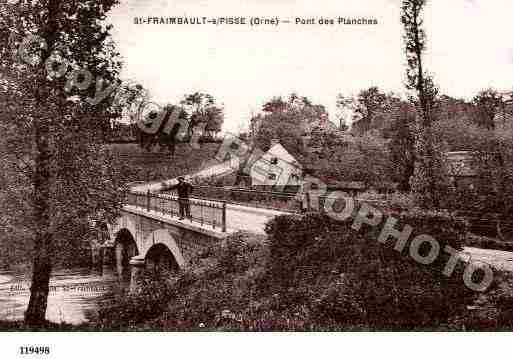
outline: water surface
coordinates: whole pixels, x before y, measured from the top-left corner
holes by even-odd
[[[119,290],[120,286],[117,275],[113,269],[104,269],[100,271],[80,268],[65,270],[55,270],[50,281],[50,290],[46,315],[47,320],[57,323],[79,324],[90,321],[96,317],[101,303],[112,298],[115,291]],[[28,305],[30,290],[30,274],[7,271],[0,271],[0,320],[12,321],[23,320],[24,313]]]

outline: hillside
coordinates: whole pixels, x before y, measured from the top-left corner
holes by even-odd
[[[219,143],[207,143],[201,144],[201,149],[193,149],[187,144],[177,144],[174,158],[167,152],[148,152],[141,148],[136,144],[130,144],[110,144],[109,148],[114,156],[119,165],[123,166],[129,182],[142,181],[153,181],[173,178],[182,175],[192,173],[199,170],[206,163],[214,158],[220,145]]]

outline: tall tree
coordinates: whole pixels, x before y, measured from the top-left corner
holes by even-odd
[[[272,139],[278,139],[284,147],[294,155],[301,155],[304,151],[304,145],[303,136],[311,134],[315,129],[324,127],[336,127],[328,121],[328,114],[323,106],[313,104],[305,97],[301,97],[296,94],[291,94],[286,102],[280,98],[273,98],[262,106],[262,113],[255,116],[251,119],[251,124],[252,140],[256,147],[264,151],[269,149]]]
[[[435,139],[433,133],[434,111],[437,104],[438,90],[431,76],[428,75],[423,65],[423,55],[426,45],[426,36],[423,26],[422,14],[427,0],[403,0],[402,5],[401,19],[404,29],[404,39],[407,61],[407,80],[406,85],[409,90],[413,90],[415,94],[411,98],[412,103],[416,106],[417,112],[415,131],[415,142],[416,158],[414,173],[412,180],[412,188],[420,206],[429,208],[434,207],[440,207],[441,200],[446,197],[449,184],[445,167],[444,152],[441,143]]]
[[[394,112],[401,102],[400,98],[393,93],[384,93],[377,87],[374,86],[361,91],[355,96],[345,96],[342,94],[337,95],[337,106],[340,112],[349,112],[352,116],[352,132],[358,135],[362,135],[373,129],[382,130],[387,124],[383,122],[391,119]]]
[[[513,130],[510,129],[505,131],[498,131],[484,130],[480,138],[481,142],[481,147],[474,151],[475,157],[474,165],[477,167],[477,178],[479,182],[478,191],[479,195],[478,200],[478,205],[475,209],[477,213],[481,213],[487,215],[494,214],[496,221],[497,236],[502,240],[508,240],[513,234],[512,222],[513,210]]]
[[[494,130],[495,128],[495,117],[499,108],[503,104],[504,100],[502,95],[495,90],[490,88],[491,89],[484,90],[478,93],[472,100],[478,111],[477,124],[487,129]]]
[[[398,189],[402,191],[411,191],[410,180],[414,173],[415,161],[414,135],[415,115],[411,107],[406,104],[402,104],[397,110],[392,121],[386,129],[386,134],[390,139],[387,145],[390,155],[390,162],[392,169],[392,175],[394,179],[399,184]]]
[[[1,52],[11,56],[0,56],[1,71],[11,88],[15,88],[29,105],[24,107],[3,88],[4,114],[12,140],[7,142],[19,164],[24,163],[23,172],[29,171],[25,184],[32,190],[28,200],[33,213],[29,216],[34,246],[33,269],[29,303],[25,316],[26,323],[31,326],[44,325],[50,277],[56,253],[62,254],[62,243],[78,234],[78,228],[84,229],[89,216],[99,216],[101,220],[112,220],[120,203],[116,172],[110,168],[109,155],[102,150],[100,134],[108,119],[104,111],[111,105],[97,100],[96,95],[114,82],[119,72],[120,62],[109,36],[110,27],[103,21],[116,0],[65,2],[54,0],[2,2],[3,22],[0,28]]]
[[[272,99],[266,102],[263,106],[262,110],[263,112],[270,113],[282,111],[286,109],[287,107],[287,103],[280,97],[273,97]]]
[[[205,127],[204,129],[207,135],[213,137],[221,131],[224,121],[224,114],[222,108],[213,106],[207,109],[207,113]]]
[[[221,127],[224,120],[224,112],[222,107],[216,104],[215,98],[208,93],[197,92],[188,95],[187,94],[181,102],[181,104],[185,109],[189,116],[190,121],[189,124],[189,137],[192,137],[195,128],[204,123],[204,128],[208,127],[211,129],[216,129]]]

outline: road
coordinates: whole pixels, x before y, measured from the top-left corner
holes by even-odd
[[[485,263],[498,270],[510,272],[513,272],[513,252],[502,251],[496,250],[475,248],[473,247],[465,247],[463,252],[471,257],[467,258],[471,261],[481,262]]]
[[[226,216],[227,224],[227,228],[229,232],[240,230],[261,234],[265,234],[265,224],[271,219],[279,215],[288,213],[275,210],[259,208],[233,204],[227,204]],[[218,163],[196,173],[191,175],[185,176],[189,180],[193,178],[204,178],[214,176],[218,176],[233,173],[237,166],[234,162],[227,161],[222,163]],[[152,192],[158,192],[164,190],[170,186],[177,183],[176,178],[164,181],[158,182],[138,183],[132,186],[131,190],[144,193],[149,190]],[[200,209],[191,204],[191,213],[193,214]],[[175,208],[172,210],[178,212],[177,203]]]
[[[261,234],[265,234],[265,225],[268,221],[277,216],[291,213],[282,212],[274,210],[249,207],[231,204],[227,204],[227,228],[234,230],[234,229],[246,231]]]
[[[224,176],[233,173],[238,167],[237,161],[233,161],[217,162],[214,161],[212,165],[191,175],[184,176],[187,180],[205,178],[216,176]],[[178,183],[177,179],[173,177],[173,179],[161,181],[149,182],[136,183],[131,186],[132,190],[140,192],[145,192],[149,190],[152,192],[157,192],[162,191],[169,187]]]

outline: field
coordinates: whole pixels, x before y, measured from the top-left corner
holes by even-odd
[[[201,144],[201,149],[194,149],[187,144],[178,144],[173,158],[170,153],[165,151],[161,152],[157,151],[148,152],[144,149],[140,148],[138,144],[129,143],[127,144],[114,144],[108,145],[118,163],[124,165],[130,182],[141,181],[152,181],[168,179],[176,177],[180,175],[189,174],[199,170],[213,159],[220,145],[217,143],[207,143]]]

